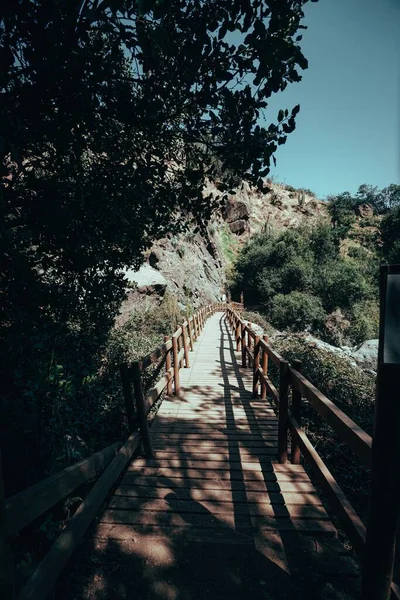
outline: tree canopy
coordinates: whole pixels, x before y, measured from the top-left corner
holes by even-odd
[[[115,270],[125,265],[135,265],[151,242],[179,226],[181,213],[190,214],[200,224],[206,223],[213,207],[212,199],[201,194],[206,177],[213,177],[214,157],[222,161],[223,172],[242,176],[261,186],[277,147],[294,128],[299,107],[279,112],[274,122],[265,127],[258,124],[270,96],[301,78],[298,70],[308,66],[299,46],[304,0],[207,0],[199,2],[154,0],[83,0],[79,2],[18,0],[5,2],[1,10],[0,45],[2,114],[0,136],[5,271],[11,303],[15,303],[15,294],[46,288],[46,298],[40,297],[39,304],[57,304],[68,295],[75,308],[88,305],[90,299],[99,298],[108,315],[107,298],[116,298],[117,289],[108,294],[115,284]],[[219,183],[222,192],[230,185],[229,177]]]
[[[0,97],[1,229],[2,341],[5,390],[2,397],[10,416],[4,428],[20,427],[19,416],[25,414],[23,428],[37,432],[56,419],[54,398],[63,398],[63,406],[77,398],[81,379],[89,376],[99,344],[112,323],[124,293],[122,267],[139,265],[144,250],[156,239],[177,231],[190,218],[197,227],[204,227],[217,201],[203,194],[204,182],[215,175],[222,195],[241,177],[261,187],[277,148],[294,129],[299,106],[270,116],[267,111],[269,97],[299,79],[307,64],[300,47],[304,0],[196,0],[3,0],[0,9]]]

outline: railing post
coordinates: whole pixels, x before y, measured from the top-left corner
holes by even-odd
[[[171,367],[171,350],[166,351],[166,372],[168,372]],[[168,396],[172,396],[173,391],[172,384],[172,379],[169,379],[168,383],[167,384],[167,394]],[[164,343],[168,342],[170,340],[170,336],[164,336]]]
[[[192,318],[192,324],[188,318],[188,327],[189,337],[190,351],[193,352],[194,343],[193,338],[192,325],[194,321],[193,316]]]
[[[131,384],[131,379],[128,366],[125,362],[120,365],[120,370],[122,385],[122,387],[125,404],[126,413],[130,432],[134,431],[136,427],[137,423],[137,418],[135,412],[135,408],[134,401],[132,393]]]
[[[146,456],[150,458],[154,456],[148,422],[147,417],[147,409],[142,387],[141,374],[141,366],[139,362],[134,362],[131,367],[132,371],[132,377],[135,393],[136,404],[141,435]]]
[[[247,345],[250,351],[252,348],[252,338],[248,330],[247,335]],[[247,326],[250,330],[250,323],[247,323]]]
[[[292,414],[295,419],[300,426],[301,424],[301,401],[302,397],[300,392],[292,385]],[[294,464],[301,464],[301,454],[300,449],[294,436],[292,436],[291,445],[291,462]],[[302,362],[299,360],[293,360],[293,368],[301,373],[302,367]]]
[[[178,343],[178,353],[179,351],[179,354],[183,347],[183,329],[181,325],[180,330],[181,328],[181,334],[179,335],[177,339]],[[179,368],[183,368],[184,364],[184,358],[183,355],[179,362]]]
[[[266,349],[262,349],[262,361],[261,366],[264,376],[267,377],[268,373],[268,353],[264,350]],[[266,399],[267,397],[267,388],[265,383],[261,381],[261,399]],[[268,337],[267,335],[263,335],[263,339],[267,344],[268,342]]]
[[[246,335],[245,324],[243,321],[241,324],[241,335],[242,355],[242,367],[246,368]]]
[[[254,349],[253,370],[253,398],[258,398],[258,383],[259,375],[258,371],[260,362],[259,359],[260,346],[259,345],[260,340],[260,336],[256,336],[255,339]]]
[[[243,291],[241,292],[240,293],[240,302],[244,307],[244,295]]]
[[[190,367],[189,356],[188,346],[187,333],[186,326],[183,322],[181,326],[182,330],[182,334],[184,353],[185,365],[186,369]]]
[[[241,349],[241,344],[240,327],[240,323],[238,319],[236,322],[235,329],[236,346],[236,350],[238,353]]]
[[[198,331],[197,316],[195,312],[193,316],[194,332],[195,340],[197,340],[199,333]]]
[[[280,374],[279,397],[279,418],[278,441],[278,462],[282,464],[287,464],[287,442],[288,420],[288,391],[289,387],[288,382],[288,362],[285,360],[281,360],[280,365]]]
[[[173,358],[174,380],[174,387],[175,395],[179,396],[180,390],[180,377],[179,373],[178,352],[178,344],[177,340],[175,336],[172,336],[172,342]]]

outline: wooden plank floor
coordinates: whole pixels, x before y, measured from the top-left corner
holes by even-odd
[[[356,598],[358,593],[356,567],[337,538],[337,532],[302,465],[277,465],[277,419],[269,401],[251,398],[251,370],[241,368],[223,313],[218,313],[209,319],[190,356],[191,367],[181,370],[182,395],[165,399],[151,429],[156,455],[154,459],[139,458],[132,462],[121,480],[94,530],[92,552],[105,568],[117,562],[121,577],[106,585],[93,578],[93,569],[88,571],[87,586],[82,598],[147,598],[151,600],[218,598],[294,598]]]

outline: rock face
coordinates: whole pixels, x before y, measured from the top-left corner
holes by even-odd
[[[222,211],[222,215],[224,219],[229,225],[230,231],[238,235],[241,235],[249,229],[249,209],[247,205],[244,201],[237,200],[230,198]]]
[[[270,192],[265,195],[245,182],[228,199],[223,209],[212,217],[207,235],[203,236],[192,231],[178,235],[170,235],[154,244],[144,258],[146,264],[137,272],[127,271],[127,279],[137,284],[137,291],[129,293],[129,298],[122,310],[125,314],[129,312],[129,306],[143,301],[143,295],[153,296],[156,301],[166,293],[172,293],[182,305],[196,307],[208,302],[217,301],[226,291],[226,275],[240,246],[252,235],[268,228],[279,231],[287,227],[296,227],[304,221],[311,222],[327,214],[326,204],[306,194],[304,204],[301,208],[296,194],[294,197],[284,185],[269,183]],[[204,195],[220,196],[215,184],[210,182],[205,186]],[[279,196],[279,205],[275,200]]]
[[[357,208],[357,212],[359,216],[364,218],[373,217],[374,215],[374,210],[372,205],[367,203],[365,204],[359,205]]]
[[[131,283],[136,283],[139,293],[163,295],[167,288],[168,283],[164,276],[157,270],[148,264],[143,264],[138,271],[136,271],[130,269],[125,272],[126,279]]]
[[[229,223],[239,220],[249,220],[249,210],[247,205],[245,202],[231,198],[230,198],[222,211],[222,215],[225,221]]]
[[[243,219],[239,219],[230,223],[229,224],[230,231],[238,235],[241,235],[246,232],[249,228],[248,221]]]
[[[376,371],[377,367],[378,353],[378,339],[372,339],[364,342],[357,350],[352,352],[352,355],[355,360],[365,368],[371,369]]]

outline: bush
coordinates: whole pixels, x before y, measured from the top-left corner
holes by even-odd
[[[379,330],[379,306],[377,301],[373,300],[364,301],[354,304],[351,311],[351,326],[349,329],[348,333],[355,344],[361,344],[366,340],[378,338]]]
[[[295,331],[302,331],[307,330],[318,331],[322,331],[326,315],[321,302],[317,297],[306,293],[296,291],[286,295],[279,294],[274,297],[269,312],[272,324],[279,329],[284,329],[289,328]]]
[[[247,321],[255,324],[259,326],[263,330],[264,334],[268,335],[272,335],[276,331],[274,328],[264,316],[258,312],[245,310],[243,313],[243,318],[247,323]]]
[[[374,308],[377,299],[379,262],[376,253],[360,247],[351,247],[347,257],[340,253],[340,235],[336,229],[323,222],[311,227],[302,227],[295,230],[287,230],[277,235],[265,232],[253,237],[245,246],[239,255],[232,278],[232,293],[238,293],[243,290],[249,306],[258,307],[276,327],[291,327],[296,331],[307,329],[321,336],[331,343],[358,343],[363,333],[370,335],[374,330],[375,315]],[[364,302],[365,311],[372,310],[374,315],[363,315],[352,308]]]

